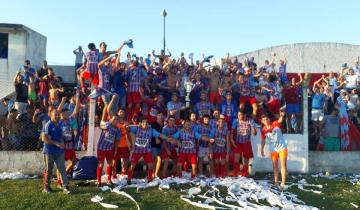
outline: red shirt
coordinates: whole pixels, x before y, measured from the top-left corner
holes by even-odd
[[[299,102],[298,90],[298,86],[291,86],[291,87],[283,89],[283,93],[285,98],[286,103],[291,104],[295,104]]]
[[[260,137],[261,139],[265,139],[266,137],[265,135],[270,132],[272,132],[272,130],[276,127],[280,128],[281,130],[281,126],[282,127],[280,123],[276,120],[277,121],[273,121],[271,124],[270,128],[268,129],[267,130],[265,126],[262,127],[261,131],[261,135]]]

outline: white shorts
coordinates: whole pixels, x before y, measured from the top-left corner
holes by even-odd
[[[198,156],[200,158],[204,158],[204,161],[208,161],[209,160],[208,157],[210,153],[209,148],[207,147],[199,147]]]
[[[322,121],[324,116],[323,110],[317,109],[312,109],[311,114],[311,120],[314,121]]]

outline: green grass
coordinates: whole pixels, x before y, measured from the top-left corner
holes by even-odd
[[[60,190],[56,189],[54,183],[52,187],[57,192],[47,195],[42,193],[42,179],[29,179],[27,180],[0,180],[0,209],[93,209],[105,209],[98,204],[90,202],[90,199],[97,194],[105,198],[102,202],[118,205],[120,209],[136,209],[135,203],[124,197],[111,192],[100,192],[95,186],[77,187],[76,185],[77,181],[71,181],[70,186],[72,191],[72,195],[64,195]],[[311,178],[307,177],[306,179],[308,183],[321,184],[325,187],[321,190],[323,193],[319,195],[311,192],[305,192],[293,187],[288,190],[298,195],[298,198],[304,201],[307,205],[311,205],[323,209],[338,210],[355,209],[350,202],[360,205],[360,186],[352,184],[346,181],[338,181],[332,180]],[[139,203],[141,209],[172,209],[176,210],[185,209],[198,209],[186,203],[179,198],[181,194],[180,189],[188,188],[188,186],[171,186],[171,190],[160,191],[157,187],[138,191],[135,189],[125,189],[126,192],[133,196],[135,200]]]

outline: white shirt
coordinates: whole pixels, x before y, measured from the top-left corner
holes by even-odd
[[[346,88],[356,88],[357,83],[358,79],[358,76],[356,75],[347,75],[346,78]]]
[[[84,52],[82,51],[77,51],[76,53],[75,51],[76,58],[75,59],[75,63],[78,64],[82,64],[83,62]]]

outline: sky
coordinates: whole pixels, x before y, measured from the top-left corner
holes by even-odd
[[[139,56],[145,56],[154,49],[158,52],[163,46],[163,18],[159,14],[164,8],[168,13],[166,20],[166,47],[177,57],[183,52],[187,55],[193,51],[195,58],[201,58],[203,53],[207,55],[214,55],[218,58],[223,57],[228,53],[236,55],[268,47],[286,44],[308,42],[337,42],[353,44],[360,44],[360,1],[299,0],[254,0],[250,1],[236,0],[130,0],[126,1],[120,0],[97,1],[93,0],[30,0],[0,0],[0,23],[15,23],[25,25],[47,37],[47,59],[49,64],[74,64],[75,58],[72,51],[80,45],[87,50],[87,44],[91,42],[98,44],[103,41],[107,42],[109,50],[117,49],[123,41],[130,38],[134,40],[134,47],[131,53],[135,53]],[[129,49],[125,48],[122,58]]]

